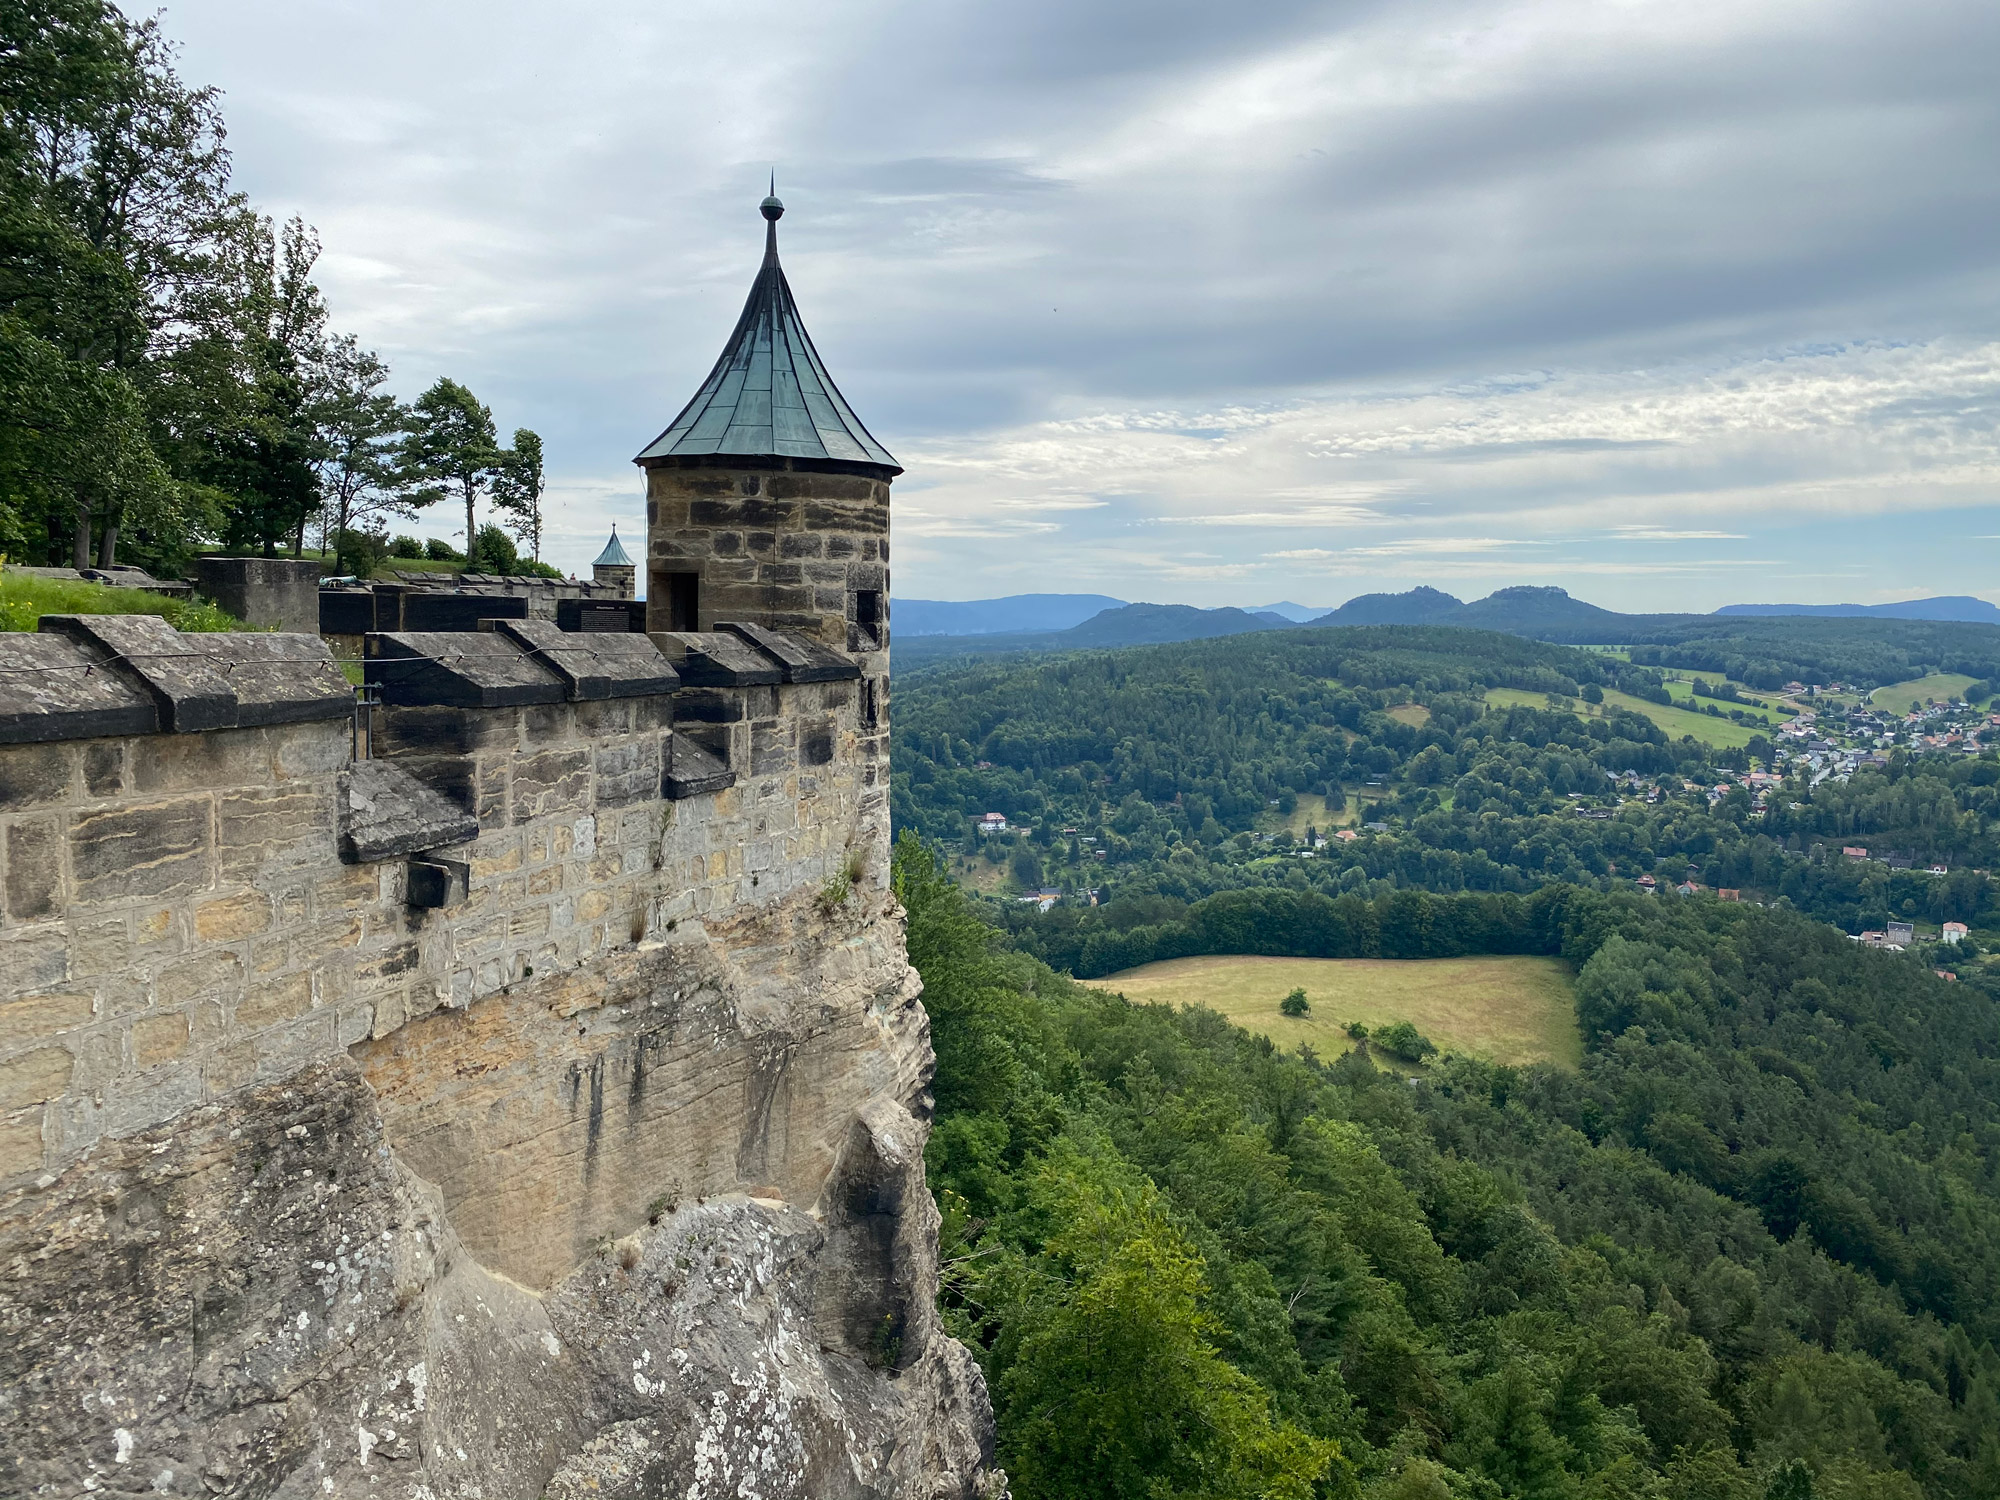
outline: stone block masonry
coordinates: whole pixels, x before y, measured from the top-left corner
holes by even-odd
[[[259,557],[202,557],[197,560],[198,589],[234,616],[252,625],[287,632],[312,632],[318,629],[320,568],[318,562]]]
[[[754,620],[862,655],[888,648],[889,479],[869,472],[826,473],[781,458],[718,468],[714,461],[653,460],[648,464],[649,628],[655,630],[710,630],[720,621]],[[693,617],[673,618],[677,601],[692,601]]]
[[[976,1367],[936,1324],[935,1215],[921,1177],[931,1050],[888,879],[886,717],[847,641],[790,633],[767,612],[755,617],[780,634],[566,635],[530,619],[472,636],[369,635],[365,670],[382,704],[361,712],[319,640],[293,636],[103,638],[70,621],[0,641],[0,1257],[0,1493],[535,1495],[730,1495],[753,1460],[764,1496],[990,1494],[990,1417]],[[896,1204],[891,1222],[849,1220],[855,1202]]]

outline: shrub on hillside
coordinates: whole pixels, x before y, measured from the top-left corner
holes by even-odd
[[[1421,1034],[1413,1024],[1407,1021],[1398,1021],[1374,1031],[1372,1039],[1377,1047],[1395,1057],[1418,1064],[1439,1051],[1435,1044]]]
[[[496,525],[489,524],[479,528],[468,557],[468,570],[506,575],[515,571],[519,560],[518,551],[511,537]]]
[[[1297,1018],[1306,1016],[1310,1010],[1310,1005],[1305,991],[1301,988],[1294,988],[1280,1003],[1281,1014],[1288,1017]]]
[[[390,544],[386,533],[348,528],[336,533],[334,552],[337,573],[368,579],[390,554]]]

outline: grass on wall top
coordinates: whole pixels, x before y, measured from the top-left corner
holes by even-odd
[[[174,599],[134,589],[118,588],[91,582],[48,578],[8,570],[0,571],[0,631],[34,632],[43,614],[157,614],[183,632],[213,632],[250,628],[212,603],[198,599]]]

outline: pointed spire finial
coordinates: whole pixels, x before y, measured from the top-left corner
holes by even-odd
[[[761,202],[760,209],[762,216],[773,223],[782,216],[784,209],[782,201],[775,195],[775,171],[771,174],[769,195]]]

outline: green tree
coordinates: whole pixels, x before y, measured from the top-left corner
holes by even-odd
[[[1413,1062],[1420,1062],[1437,1052],[1438,1048],[1411,1023],[1404,1019],[1373,1031],[1373,1041],[1378,1047],[1394,1056]]]
[[[319,482],[321,536],[329,539],[350,528],[415,516],[419,496],[407,485],[400,463],[400,445],[410,426],[409,410],[384,388],[389,376],[388,367],[371,351],[363,350],[351,335],[330,340],[325,349],[309,413],[317,433],[314,462]]]
[[[536,432],[523,428],[515,430],[512,446],[500,454],[493,480],[494,505],[508,517],[505,524],[528,548],[532,558],[539,563],[544,528],[542,499],[545,489],[542,441]]]
[[[464,505],[468,557],[476,547],[479,531],[476,513],[478,499],[490,490],[501,459],[492,414],[465,386],[443,376],[412,404],[410,428],[402,443],[402,469],[409,483],[413,502],[422,505],[451,497]]]
[[[489,523],[480,527],[475,545],[468,557],[468,570],[508,575],[517,571],[519,564],[518,553],[513,541],[499,526]]]
[[[1033,1268],[1020,1268],[1010,1294],[1018,1299],[1010,1356],[998,1387],[1008,1422],[1004,1461],[1023,1500],[1205,1496],[1265,1500],[1306,1500],[1339,1458],[1337,1447],[1274,1418],[1265,1392],[1223,1358],[1213,1342],[1222,1327],[1203,1307],[1206,1295],[1201,1258],[1169,1221],[1152,1189],[1119,1183],[1094,1162],[1068,1151],[1052,1159],[1031,1185],[1031,1201],[1055,1226]],[[996,1291],[1006,1286],[1005,1272],[991,1284]]]
[[[178,345],[212,325],[247,210],[232,189],[216,93],[182,84],[157,20],[131,21],[102,0],[9,0],[0,6],[0,395],[0,527],[53,548],[67,534],[72,563],[89,565],[95,524],[100,562],[114,561],[122,528],[135,527],[156,546],[177,547],[210,519],[209,496],[170,475],[157,450],[156,425],[179,393],[157,367]]]
[[[1280,1001],[1280,1011],[1284,1016],[1296,1018],[1306,1016],[1310,1010],[1310,1005],[1304,988],[1295,988]]]
[[[316,235],[296,217],[278,230],[268,220],[246,215],[239,219],[226,268],[229,279],[210,289],[207,325],[164,359],[160,386],[171,450],[180,469],[217,493],[225,543],[233,549],[256,548],[271,557],[281,539],[300,545],[305,519],[318,508],[320,443],[311,409],[325,355],[327,312],[311,273],[320,251]]]

